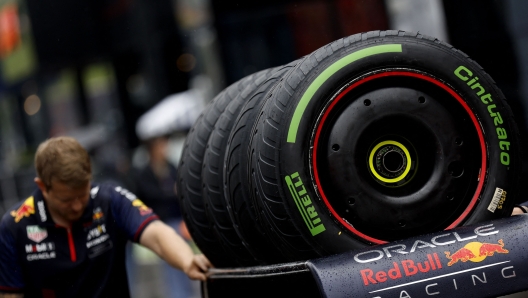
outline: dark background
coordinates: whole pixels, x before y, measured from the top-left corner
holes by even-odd
[[[473,0],[469,1],[438,0],[436,7],[423,8],[423,0],[267,0],[242,1],[220,0],[52,0],[0,0],[0,19],[8,18],[7,8],[16,6],[17,37],[6,43],[6,31],[0,27],[0,152],[0,211],[28,194],[33,187],[32,156],[37,145],[48,137],[65,134],[78,137],[93,156],[97,179],[109,179],[126,182],[127,172],[134,167],[134,154],[142,145],[135,128],[138,118],[166,96],[193,88],[206,88],[210,99],[226,86],[243,77],[259,70],[288,63],[338,38],[364,31],[394,29],[418,31],[444,39],[476,60],[495,80],[513,106],[520,128],[526,128],[528,60],[528,24],[524,16],[528,10],[528,4],[522,1]],[[29,97],[38,96],[38,110],[35,114],[28,113]],[[440,15],[441,21],[434,23],[428,14]],[[398,15],[406,21],[418,18],[414,23],[398,22]],[[175,150],[174,160],[180,158]]]
[[[129,173],[145,164],[145,146],[136,129],[138,119],[167,96],[198,89],[206,103],[228,85],[245,76],[260,70],[288,63],[342,37],[371,30],[397,29],[420,32],[446,41],[467,54],[488,72],[506,96],[514,110],[519,127],[525,132],[527,127],[528,93],[528,1],[504,0],[259,0],[244,1],[222,0],[0,0],[0,214],[15,203],[29,195],[34,188],[33,154],[39,143],[50,137],[61,135],[74,136],[88,149],[92,157],[95,181],[112,180],[134,191]],[[131,283],[133,297],[162,297],[162,278],[148,255],[142,255],[139,274]],[[187,123],[171,134],[170,160],[177,164],[186,132],[192,123]],[[527,173],[528,165],[526,157],[523,166]]]

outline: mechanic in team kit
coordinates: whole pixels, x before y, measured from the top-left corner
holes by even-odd
[[[157,216],[132,193],[118,186],[107,184],[92,184],[90,157],[86,151],[74,138],[58,137],[45,141],[38,147],[35,157],[36,176],[35,181],[38,188],[32,195],[9,210],[3,217],[0,224],[0,297],[129,297],[129,291],[125,267],[125,243],[130,240],[137,242],[153,251],[172,266],[185,272],[190,279],[206,280],[205,272],[212,266],[204,255],[194,253],[186,242],[171,228],[159,220]]]

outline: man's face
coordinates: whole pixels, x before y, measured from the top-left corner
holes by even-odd
[[[58,220],[70,223],[79,220],[88,204],[90,195],[90,185],[89,180],[86,184],[76,188],[73,188],[63,183],[57,181],[53,181],[51,187],[44,190],[41,189],[52,217],[59,217]]]

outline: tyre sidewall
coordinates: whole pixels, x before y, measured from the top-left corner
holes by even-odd
[[[314,126],[322,110],[332,95],[348,82],[367,73],[388,68],[404,68],[424,72],[442,81],[462,97],[477,119],[484,135],[487,153],[487,165],[485,181],[477,205],[462,224],[468,224],[510,215],[514,203],[515,183],[518,172],[517,165],[518,153],[515,149],[517,142],[511,112],[503,102],[503,95],[490,77],[481,70],[480,66],[468,59],[464,54],[445,45],[430,41],[406,37],[386,37],[355,43],[337,51],[316,63],[313,67],[293,90],[281,119],[278,157],[281,193],[286,202],[289,214],[293,217],[307,240],[315,246],[317,250],[323,250],[329,253],[337,253],[371,244],[360,239],[339,224],[316,192],[312,177],[310,162],[310,144]],[[386,44],[402,44],[402,52],[377,54],[360,59],[343,67],[332,75],[318,88],[304,110],[296,135],[295,143],[287,142],[290,121],[301,98],[313,81],[324,71],[333,65],[340,59],[359,50]],[[310,233],[286,183],[286,177],[297,172],[325,230],[314,236]],[[473,77],[479,77],[479,82],[491,96],[493,102],[484,103],[469,85],[454,73],[461,65],[472,72]],[[487,210],[497,187],[512,195],[503,202],[502,208],[492,212]],[[497,105],[493,111],[501,114],[503,121],[499,126],[508,133],[507,140],[499,140],[493,118],[488,111],[489,104]],[[499,141],[507,141],[512,144],[507,152],[499,147]],[[509,156],[509,165],[501,164],[501,152],[506,152]],[[317,51],[329,51],[328,46]]]

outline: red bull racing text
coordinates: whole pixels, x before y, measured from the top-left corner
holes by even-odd
[[[442,265],[438,256],[435,252],[434,254],[428,254],[427,259],[420,262],[416,262],[413,260],[403,260],[400,262],[393,262],[393,267],[384,272],[383,270],[375,272],[371,269],[364,269],[360,271],[363,281],[364,285],[374,284],[386,282],[389,278],[395,280],[403,277],[404,276],[412,276],[418,273],[425,273],[431,271],[437,270],[442,268]]]

